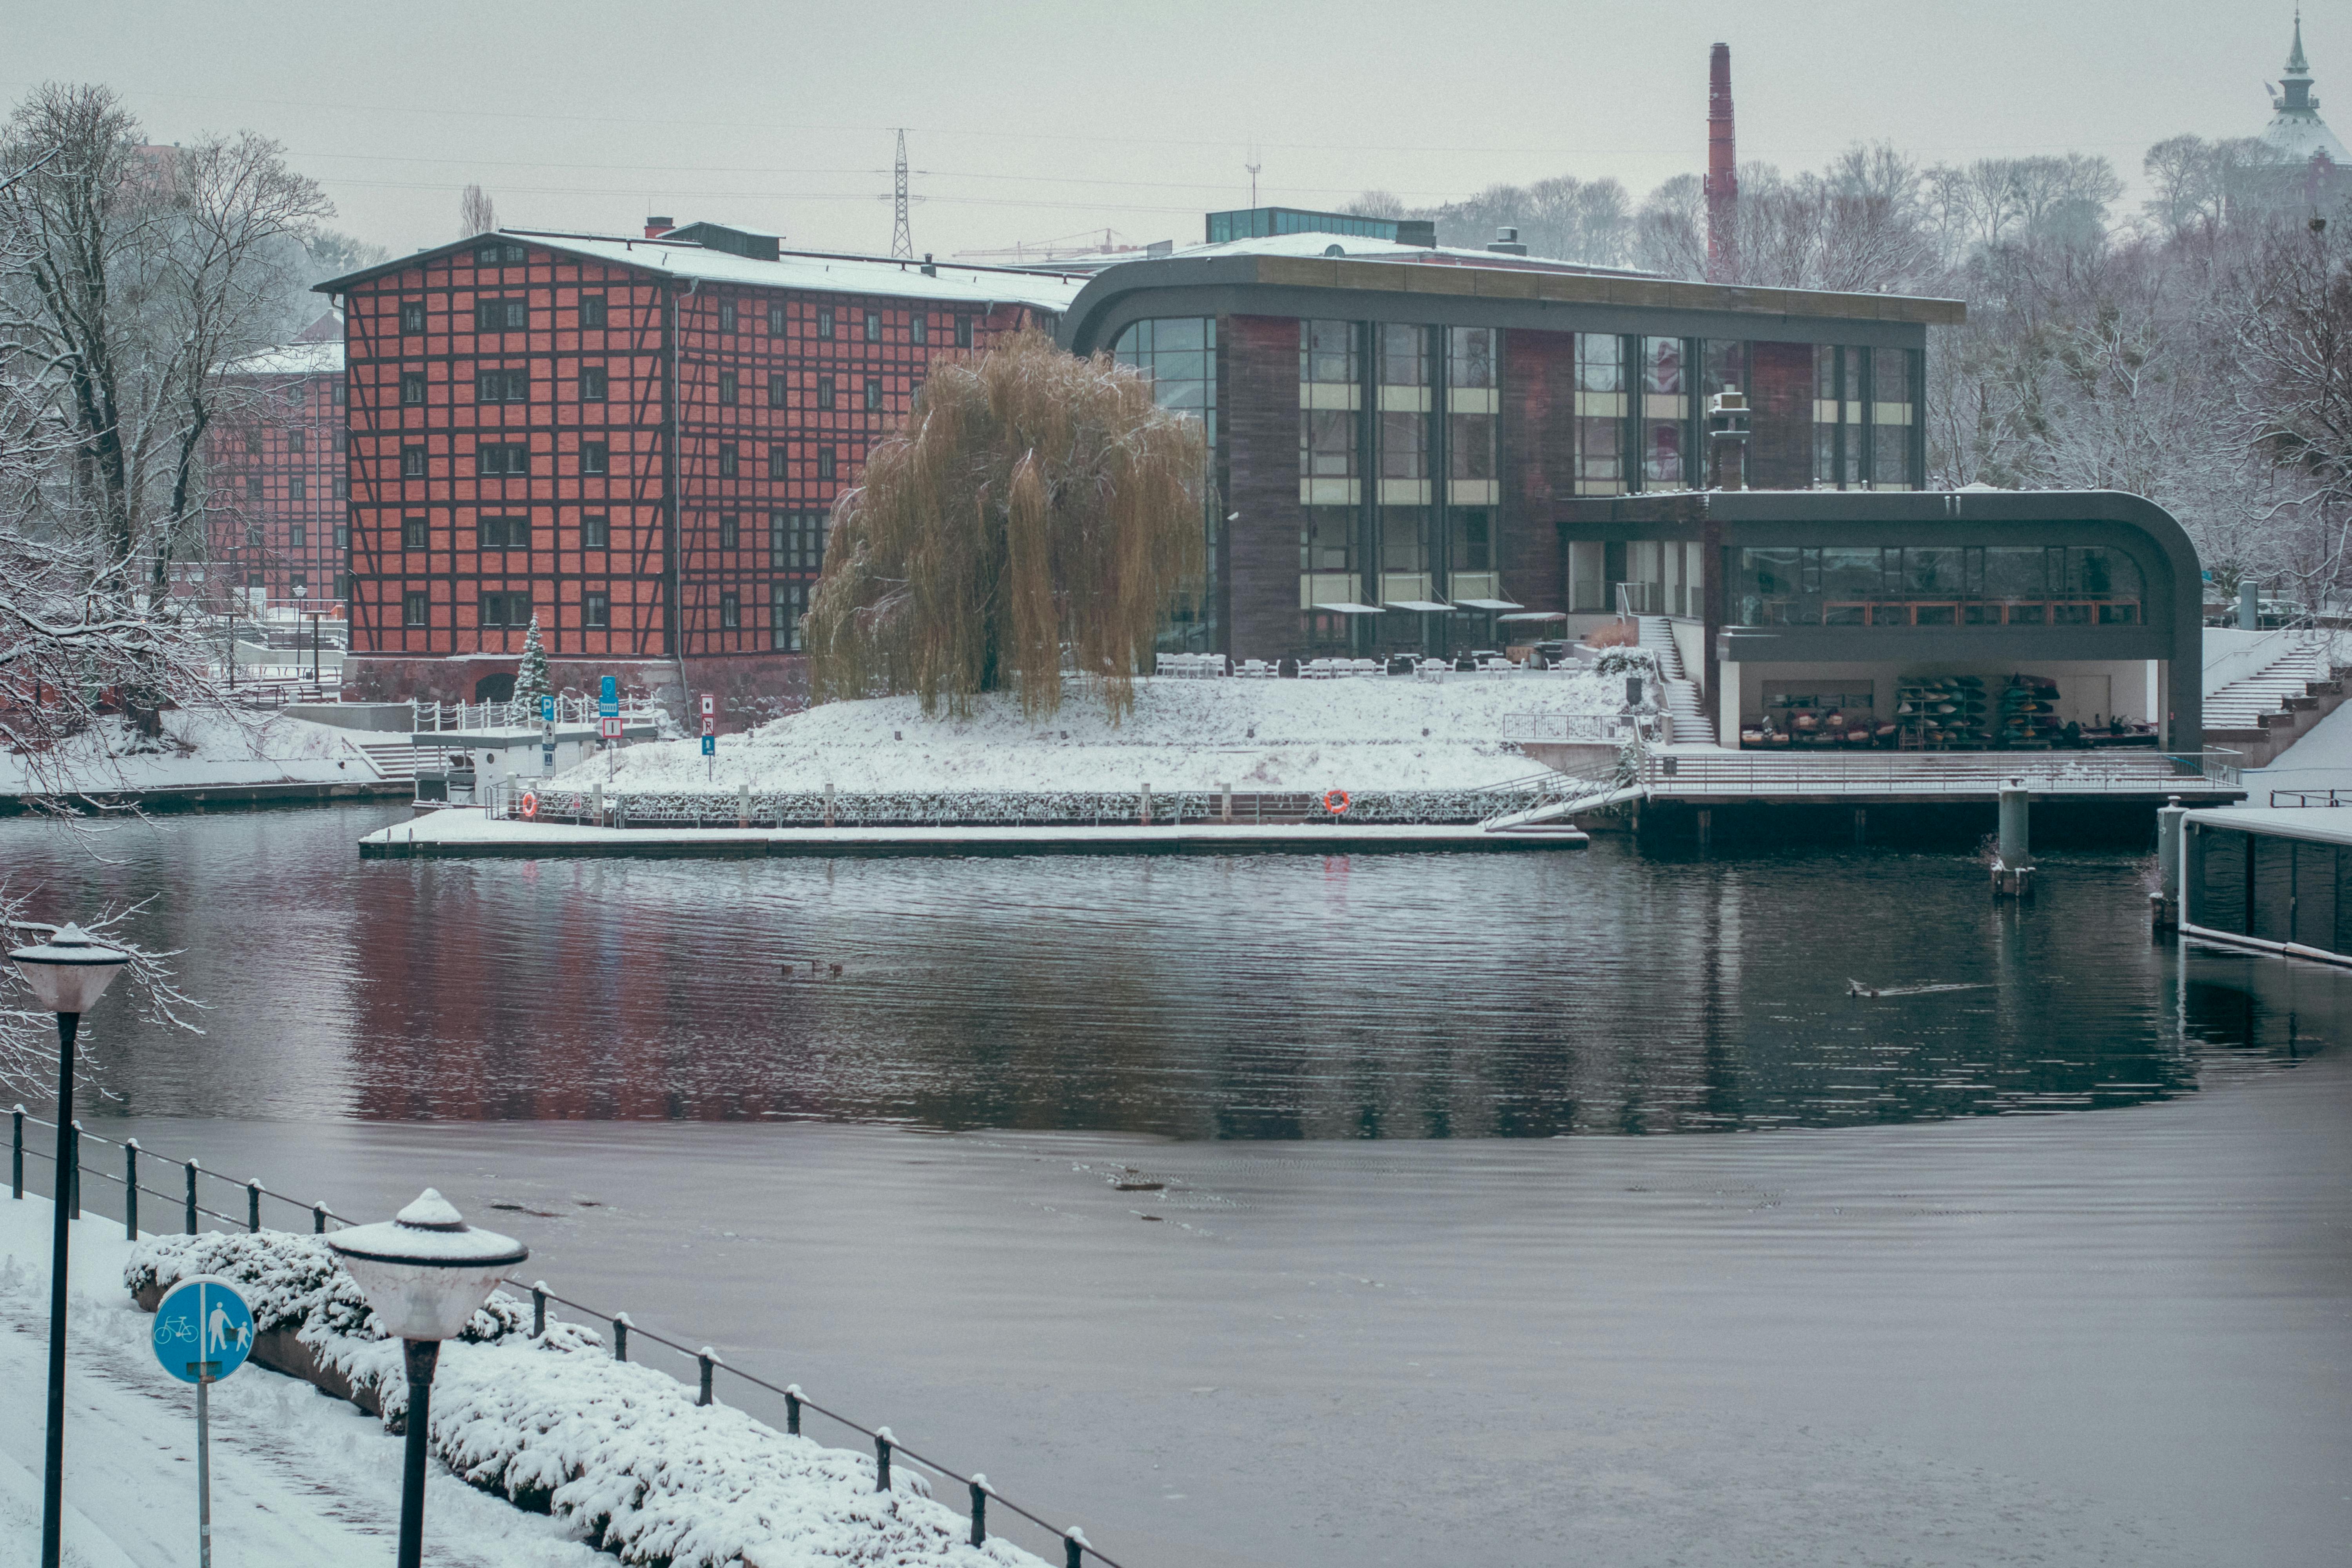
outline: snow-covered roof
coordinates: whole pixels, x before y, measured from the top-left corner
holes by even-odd
[[[1087,279],[1083,276],[940,264],[929,274],[914,260],[804,252],[784,252],[773,262],[712,249],[668,237],[648,238],[501,228],[499,236],[556,252],[687,279],[805,291],[887,296],[953,304],[1019,304],[1057,313],[1066,309]],[[486,237],[477,237],[315,285],[320,291],[341,291],[358,281],[415,266],[439,254],[467,249]]]
[[[1303,232],[1185,246],[1156,253],[1130,250],[1058,258],[1055,265],[1094,274],[1122,264],[1174,259],[1210,259],[1227,257],[1343,257],[1350,259],[1488,268],[1509,270],[1571,273],[1634,278],[1657,277],[1653,273],[1468,247],[1420,246],[1361,236]]]
[[[341,374],[345,368],[345,344],[340,340],[302,342],[280,345],[223,363],[219,374],[239,375],[288,376]]]

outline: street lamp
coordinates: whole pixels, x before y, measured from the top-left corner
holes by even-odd
[[[392,1220],[333,1232],[326,1238],[363,1293],[384,1331],[404,1341],[408,1384],[403,1495],[396,1568],[420,1568],[430,1390],[441,1342],[458,1335],[509,1268],[529,1258],[529,1248],[512,1238],[471,1227],[438,1192],[429,1188]]]
[[[69,923],[58,930],[47,943],[17,950],[10,953],[42,1009],[55,1013],[59,1038],[59,1075],[57,1108],[57,1150],[53,1199],[53,1237],[41,1568],[58,1568],[61,1552],[62,1466],[68,1247],[68,1196],[79,1162],[72,1131],[75,1045],[79,1015],[97,1001],[130,954],[97,944],[76,925]]]

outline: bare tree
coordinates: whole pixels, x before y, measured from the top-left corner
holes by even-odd
[[[460,238],[497,230],[498,224],[493,204],[478,184],[467,184],[462,193],[460,206]]]

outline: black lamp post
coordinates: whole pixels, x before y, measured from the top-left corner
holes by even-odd
[[[62,1474],[68,1254],[68,1196],[77,1175],[78,1153],[72,1131],[75,1045],[79,1015],[97,1000],[130,955],[96,943],[77,926],[69,923],[57,931],[47,943],[10,952],[42,1009],[55,1014],[59,1036],[59,1074],[57,1104],[57,1146],[53,1202],[53,1235],[41,1568],[58,1568],[61,1554]]]
[[[509,1237],[473,1228],[436,1190],[427,1189],[392,1220],[331,1233],[327,1242],[359,1285],[384,1331],[404,1341],[408,1384],[402,1510],[396,1568],[420,1568],[430,1390],[441,1342],[457,1337],[495,1288],[505,1270],[529,1258],[529,1247]]]

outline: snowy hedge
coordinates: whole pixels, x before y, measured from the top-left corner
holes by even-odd
[[[1141,818],[1141,792],[913,791],[837,793],[831,803],[833,823],[840,826],[900,825],[1020,826],[1136,826]],[[745,797],[731,792],[609,792],[602,797],[606,813],[623,826],[733,826],[740,809],[753,826],[820,826],[826,821],[827,798],[815,792],[755,792]],[[1533,798],[1533,784],[1481,788],[1352,792],[1347,820],[1400,824],[1469,824],[1527,805]],[[1201,824],[1220,818],[1223,798],[1216,790],[1154,791],[1151,795],[1151,819],[1156,825]],[[542,787],[536,795],[539,821],[585,818],[598,798],[592,792]],[[1234,797],[1234,821],[1243,825],[1255,820],[1253,794],[1240,791]],[[1321,819],[1320,792],[1269,792],[1308,803],[1308,820]]]
[[[460,1341],[445,1345],[434,1386],[429,1438],[439,1458],[470,1485],[572,1523],[588,1542],[629,1563],[665,1568],[793,1568],[823,1564],[939,1564],[945,1568],[1044,1568],[1039,1560],[998,1539],[973,1549],[964,1518],[932,1500],[911,1468],[894,1473],[892,1492],[877,1493],[873,1457],[779,1433],[723,1405],[698,1406],[695,1391],[650,1367],[615,1362],[593,1331],[551,1319],[543,1337],[530,1335],[530,1305],[500,1292],[472,1319]],[[405,1419],[405,1373],[398,1342],[383,1338],[361,1293],[320,1237],[267,1232],[152,1238],[138,1245],[126,1267],[125,1285],[142,1300],[188,1276],[211,1273],[236,1281],[252,1308],[258,1335],[286,1331],[395,1426]]]

